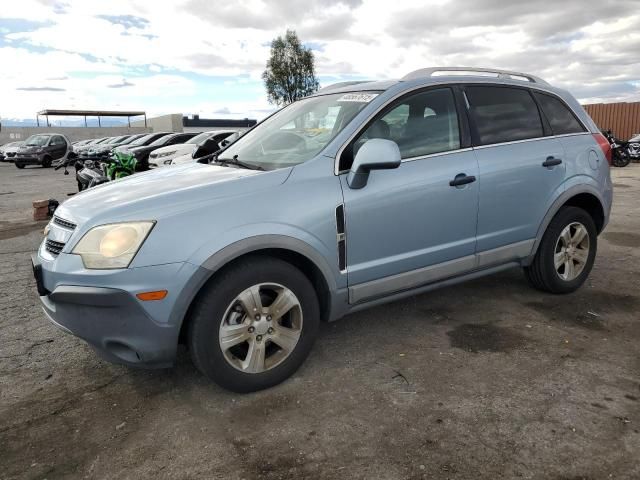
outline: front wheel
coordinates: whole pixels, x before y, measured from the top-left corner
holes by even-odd
[[[532,264],[524,269],[527,278],[535,288],[552,293],[569,293],[574,291],[582,285],[588,276],[593,266],[597,248],[597,232],[595,224],[591,216],[585,211],[577,207],[563,207],[550,222],[540,244]]]
[[[22,169],[26,166],[25,165],[24,163],[16,162],[14,164],[18,169]]]
[[[189,321],[188,341],[194,365],[206,376],[224,388],[237,392],[251,392],[277,385],[293,374],[308,356],[317,335],[319,324],[319,307],[316,293],[309,279],[299,270],[290,264],[278,258],[250,257],[237,263],[217,276],[200,294]]]
[[[52,163],[52,161],[51,157],[47,157],[49,156],[43,158],[41,165],[43,168],[47,168],[51,167]]]

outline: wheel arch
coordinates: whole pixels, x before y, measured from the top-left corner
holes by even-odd
[[[560,209],[566,206],[573,206],[581,208],[587,212],[593,219],[597,229],[597,233],[600,234],[608,222],[608,210],[604,208],[605,203],[599,192],[594,188],[582,186],[576,186],[566,190],[552,205],[547,212],[538,230],[532,251],[531,259],[537,251],[543,236],[550,222]]]
[[[194,287],[182,316],[179,338],[180,342],[184,341],[189,321],[190,313],[204,287],[213,280],[224,270],[249,256],[262,256],[282,259],[298,268],[312,283],[317,293],[320,306],[321,320],[327,321],[335,317],[335,307],[332,292],[336,292],[336,283],[333,272],[322,256],[309,245],[295,238],[278,235],[262,235],[245,239],[232,244],[211,255],[203,264],[201,269],[204,273]]]

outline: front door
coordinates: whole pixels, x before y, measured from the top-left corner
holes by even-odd
[[[342,155],[352,156],[367,139],[383,138],[395,141],[400,148],[402,163],[399,169],[372,171],[366,186],[358,190],[349,188],[344,174],[340,176],[344,195],[347,250],[347,267],[351,304],[410,289],[472,269],[475,265],[475,249],[479,183],[476,157],[470,149],[461,149],[459,117],[452,89],[440,87],[423,91],[402,98],[383,110],[349,146]]]
[[[62,158],[66,154],[67,150],[67,144],[65,139],[61,136],[55,134],[50,141],[49,148],[49,153],[53,160]]]

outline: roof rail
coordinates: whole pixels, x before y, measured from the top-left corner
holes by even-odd
[[[358,84],[367,83],[371,81],[369,80],[362,80],[358,81],[349,81],[339,82],[329,85],[318,90],[316,93],[326,92],[340,88]]]
[[[484,73],[495,74],[499,78],[505,78],[519,80],[524,80],[532,83],[536,83],[548,85],[546,81],[536,76],[524,73],[511,71],[487,68],[467,67],[431,67],[416,70],[411,72],[404,76],[401,80],[412,80],[414,79],[433,76],[437,72],[455,72],[459,75],[463,74],[467,74],[471,76],[478,73]]]

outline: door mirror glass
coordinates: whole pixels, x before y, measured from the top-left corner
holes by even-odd
[[[351,168],[348,174],[347,181],[350,188],[355,189],[363,188],[367,184],[370,170],[383,169],[394,169],[399,167],[401,162],[401,154],[398,146],[394,141],[376,138],[368,140],[361,146],[356,155]]]

